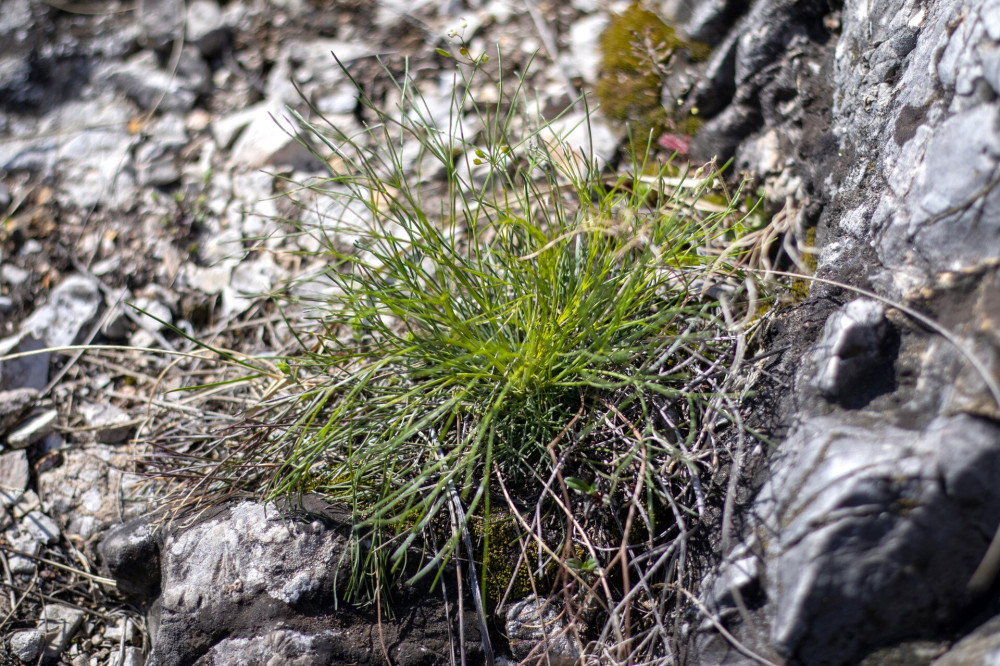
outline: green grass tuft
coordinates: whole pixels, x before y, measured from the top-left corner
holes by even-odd
[[[538,120],[519,82],[511,89],[489,74],[485,58],[473,59],[462,50],[449,110],[432,113],[410,75],[391,76],[400,106],[384,110],[358,88],[368,121],[362,133],[348,136],[318,118],[295,118],[325,149],[317,154],[337,167],[333,177],[299,185],[294,195],[304,209],[335,212],[305,216],[293,233],[310,236],[324,269],[292,285],[290,307],[303,308],[310,318],[293,320],[302,351],[278,360],[284,386],[258,408],[244,444],[211,471],[215,485],[263,482],[268,498],[318,493],[352,507],[355,527],[352,598],[388,598],[380,586],[400,575],[440,574],[462,545],[467,520],[500,527],[476,529],[476,561],[490,563],[490,534],[506,533],[503,549],[520,542],[521,563],[503,562],[504,571],[535,571],[538,581],[555,577],[595,599],[624,640],[634,625],[617,605],[629,585],[631,548],[640,540],[651,550],[678,537],[704,500],[700,474],[711,471],[715,430],[728,427],[726,368],[737,340],[723,316],[731,311],[742,279],[724,251],[734,231],[749,224],[711,167],[692,174],[640,152],[621,173],[608,173],[585,151],[566,142],[571,127]],[[500,101],[481,106],[472,90],[495,84]],[[622,581],[613,588],[606,581],[617,566]],[[490,580],[497,598],[494,572],[483,570],[481,580]]]

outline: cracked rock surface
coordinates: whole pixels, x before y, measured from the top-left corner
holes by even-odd
[[[710,83],[717,92],[731,86],[730,100],[707,124],[695,147],[734,154],[746,164],[786,163],[793,174],[771,188],[798,182],[802,224],[815,224],[821,249],[816,276],[847,286],[814,282],[809,299],[786,318],[828,316],[824,327],[812,325],[805,340],[794,340],[795,328],[777,329],[776,339],[795,350],[776,363],[789,379],[778,413],[787,433],[757,474],[759,493],[746,513],[745,542],[763,565],[742,613],[708,588],[704,593],[745,646],[770,660],[793,664],[869,664],[989,663],[972,656],[989,650],[982,637],[964,640],[945,656],[951,641],[998,613],[994,592],[983,595],[969,585],[1000,523],[998,396],[991,389],[998,377],[1000,302],[994,297],[1000,251],[1000,107],[994,63],[1000,48],[1000,2],[848,0],[824,17],[806,12],[780,19],[783,2],[755,2],[720,43],[732,49],[734,65],[726,71],[718,50]],[[768,71],[768,83],[801,72],[801,59],[814,59],[810,77],[830,77],[823,134],[796,133],[794,111],[820,83],[802,83],[771,111],[754,73]],[[694,637],[697,664],[748,664],[756,662],[709,628]],[[779,129],[778,155],[760,161],[762,137]],[[710,585],[727,578],[737,558],[727,558]],[[825,145],[829,153],[817,161],[807,151]],[[784,142],[796,135],[805,141],[797,147]]]
[[[449,622],[437,591],[407,588],[394,603],[395,618],[380,625],[374,609],[352,608],[339,600],[347,583],[349,562],[345,558],[349,528],[342,517],[281,510],[273,504],[246,501],[222,508],[184,529],[158,528],[139,520],[112,532],[100,548],[111,572],[137,601],[153,602],[149,617],[153,647],[146,664],[162,666],[284,663],[306,666],[339,663],[382,663],[381,641],[391,650],[395,664],[445,663],[449,649]],[[482,659],[473,614],[466,618],[469,659]]]

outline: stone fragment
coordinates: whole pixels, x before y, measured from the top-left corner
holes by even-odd
[[[58,542],[61,534],[60,529],[53,519],[44,513],[38,510],[31,511],[20,520],[19,525],[23,532],[32,535],[30,536],[43,545],[53,545]]]
[[[80,275],[69,275],[50,293],[47,303],[33,312],[22,324],[21,330],[43,340],[49,347],[59,347],[72,345],[83,328],[95,318],[103,302],[103,298],[95,281]]]
[[[217,146],[222,149],[231,148],[240,134],[261,112],[266,107],[259,104],[251,107],[234,111],[228,114],[215,117],[210,124],[211,131]]]
[[[0,93],[7,104],[14,106],[25,106],[37,103],[37,96],[36,87],[31,85],[31,66],[28,58],[17,55],[10,55],[0,58]]]
[[[530,659],[558,666],[571,666],[578,663],[583,649],[572,627],[566,623],[560,609],[555,603],[545,599],[540,599],[532,595],[524,600],[514,603],[506,612],[506,630],[512,654],[519,661]]]
[[[154,298],[141,296],[133,299],[130,305],[134,308],[139,326],[148,331],[155,332],[161,331],[173,323],[173,314],[170,308],[159,300]]]
[[[141,648],[128,646],[124,648],[124,653],[122,656],[118,650],[113,650],[109,662],[109,666],[144,666],[145,662],[145,657]],[[268,655],[269,660],[272,657]]]
[[[327,39],[296,41],[290,44],[284,56],[294,63],[295,77],[299,82],[323,85],[337,84],[346,79],[346,75],[335,61],[339,59],[342,64],[346,65],[359,59],[374,55],[377,51],[372,49],[370,45],[361,42]]]
[[[67,647],[79,628],[84,618],[84,611],[55,603],[44,605],[38,625],[39,631],[43,632],[48,641],[45,651],[45,658],[54,659],[59,657]]]
[[[138,180],[141,185],[163,186],[178,182],[181,177],[180,154],[188,142],[185,120],[180,114],[168,113],[156,120],[147,130],[148,140],[139,146],[134,154]]]
[[[129,414],[117,406],[106,402],[100,403],[82,403],[78,409],[86,426],[96,441],[107,444],[117,444],[127,440],[135,426]]]
[[[745,545],[741,544],[724,561],[720,567],[717,575],[711,583],[711,608],[729,608],[737,606],[737,595],[746,596],[753,588],[759,584],[763,571],[762,563],[759,557],[755,554]]]
[[[141,600],[151,598],[159,592],[160,582],[160,547],[162,536],[158,529],[146,519],[139,518],[111,528],[97,547],[104,570],[116,580],[118,589],[124,594]]]
[[[125,100],[108,91],[95,99],[74,100],[62,105],[52,120],[46,118],[43,132],[51,132],[60,138],[50,146],[42,142],[44,162],[41,167],[57,169],[60,174],[58,196],[61,204],[83,209],[98,205],[109,207],[127,206],[133,201],[135,181],[130,166],[130,152],[134,140],[127,130],[129,120],[135,109]]]
[[[39,392],[33,388],[24,388],[6,391],[0,391],[0,435],[19,422],[35,404],[39,397]]]
[[[151,662],[164,666],[183,666],[202,658],[213,663],[268,663],[269,655],[280,655],[275,662],[312,666],[358,660],[356,656],[381,653],[374,621],[357,616],[340,616],[333,625],[322,617],[306,620],[301,609],[327,607],[337,603],[334,591],[344,590],[346,571],[336,565],[348,544],[341,519],[320,520],[310,514],[284,511],[270,503],[243,502],[221,509],[217,514],[165,537],[161,548],[160,622],[152,639]],[[417,665],[429,654],[447,654],[455,640],[439,598],[424,588],[402,589],[395,599],[396,622],[382,622],[384,640],[395,663]],[[143,578],[143,565],[150,567],[147,554],[155,541],[141,524],[134,536],[113,533],[99,547],[103,560],[131,562],[129,578]],[[231,619],[245,608],[269,608],[267,619],[244,631],[232,631]],[[474,616],[466,613],[466,653],[473,662],[483,660]],[[109,548],[111,540],[138,546],[136,554],[122,559],[116,548]],[[402,627],[420,625],[420,631],[413,635]],[[306,504],[326,513],[326,505]]]
[[[23,449],[41,440],[53,432],[58,416],[56,409],[48,409],[31,417],[18,427],[8,433],[6,440],[8,446],[15,449]]]
[[[225,264],[209,267],[201,267],[192,263],[184,266],[182,270],[185,282],[188,286],[207,294],[217,294],[230,285],[233,268]]]
[[[992,666],[1000,662],[1000,617],[994,617],[960,640],[943,655],[939,658],[932,662],[931,666]]]
[[[279,275],[280,269],[267,254],[255,261],[246,261],[240,264],[233,270],[230,285],[234,291],[241,295],[259,297],[269,293]]]
[[[297,171],[314,172],[324,169],[324,165],[306,146],[307,139],[291,121],[284,107],[280,102],[266,101],[255,106],[252,113],[248,114],[249,123],[234,144],[230,164],[250,169],[257,169],[269,166],[281,166],[290,167]]]
[[[353,119],[348,115],[353,113],[357,106],[359,93],[350,81],[329,92],[318,97],[316,104],[317,108],[325,117],[330,118],[331,116],[338,117],[338,121],[330,121],[342,131],[346,131]]]
[[[224,22],[222,11],[218,3],[213,0],[195,0],[187,5],[185,30],[187,42],[196,46],[203,56],[211,57],[219,53],[226,44],[230,27]]]
[[[11,507],[20,500],[28,486],[30,480],[28,459],[25,451],[14,451],[0,454],[0,507],[7,508]]]
[[[103,634],[105,641],[116,644],[122,643],[131,644],[138,636],[138,631],[135,622],[126,615],[120,618],[116,624],[109,623],[106,628]]]
[[[8,263],[0,264],[0,281],[13,286],[18,286],[24,283],[30,276],[30,272]]]
[[[36,569],[36,561],[33,556],[37,556],[41,549],[41,545],[30,533],[20,531],[16,525],[8,528],[4,531],[4,537],[12,552],[8,553],[8,565],[12,574],[17,575],[32,575]],[[24,553],[24,556],[17,553]]]
[[[15,657],[25,664],[31,664],[36,662],[42,651],[46,643],[45,637],[43,633],[36,629],[30,629],[15,632],[10,635],[8,642],[11,651]]]
[[[178,182],[182,176],[176,155],[164,150],[161,146],[149,143],[145,143],[136,150],[136,161],[138,181],[141,186],[163,187]]]
[[[596,80],[600,69],[602,57],[599,45],[599,38],[611,20],[606,14],[599,13],[574,22],[570,29],[569,38],[573,64],[588,83],[593,84]]]
[[[222,291],[222,304],[221,313],[226,316],[244,311],[257,299],[270,293],[273,286],[283,275],[283,271],[273,260],[270,255],[265,255],[256,260],[241,263],[233,270],[229,286],[225,286]]]
[[[175,40],[183,38],[184,6],[183,0],[140,0],[137,5],[137,13],[142,31],[142,36],[147,45],[155,49],[163,49],[169,45]]]
[[[14,518],[19,520],[25,516],[30,512],[41,508],[40,498],[34,490],[28,489],[23,493],[21,497],[12,508],[12,513]]]
[[[817,365],[817,371],[812,381],[813,385],[829,399],[843,399],[853,390],[858,379],[885,362],[882,356],[883,348],[889,329],[885,316],[885,307],[881,303],[868,299],[859,299],[849,303],[828,319],[821,338],[814,351],[814,359]]]
[[[121,65],[116,65],[106,73],[107,79],[142,109],[148,111],[154,109],[169,112],[186,112],[194,106],[197,93],[187,87],[182,79],[160,69],[159,64],[154,53],[150,51],[142,51]]]

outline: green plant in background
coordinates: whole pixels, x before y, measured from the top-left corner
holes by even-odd
[[[676,105],[663,106],[662,92],[671,67],[680,64],[685,59],[695,62],[706,60],[711,48],[704,44],[684,40],[655,13],[636,3],[627,8],[622,14],[613,16],[610,24],[601,36],[602,69],[594,91],[602,112],[612,119],[629,124],[633,136],[646,142],[651,133],[654,140],[666,130],[692,136],[700,126],[701,120],[696,116],[682,113]]]
[[[269,499],[315,492],[351,507],[354,527],[352,599],[387,599],[398,576],[440,575],[463,546],[493,604],[509,596],[511,582],[496,582],[498,572],[536,589],[546,580],[601,613],[621,646],[639,631],[667,631],[661,619],[651,620],[652,599],[669,594],[661,584],[687,576],[676,542],[702,511],[705,491],[701,476],[719,456],[716,437],[732,420],[727,367],[737,341],[723,315],[732,311],[742,279],[724,250],[741,218],[736,194],[719,205],[707,200],[723,191],[720,175],[708,168],[692,175],[672,165],[652,165],[639,149],[625,173],[609,174],[530,108],[520,81],[511,89],[462,48],[449,110],[432,112],[408,72],[392,78],[399,108],[382,109],[357,88],[372,119],[360,135],[347,136],[318,118],[295,117],[331,153],[339,172],[326,180],[300,184],[299,198],[324,200],[335,213],[292,224],[319,246],[309,257],[323,259],[321,273],[303,277],[290,292],[315,294],[292,299],[310,318],[291,321],[302,350],[277,361],[283,382],[256,410],[244,444],[210,469],[208,490],[261,482]],[[499,87],[499,102],[481,106],[472,93],[484,84]],[[637,538],[654,558],[637,563]],[[464,133],[467,119],[477,119],[480,131]],[[728,305],[709,295],[725,292]],[[666,634],[643,648],[665,644]],[[631,615],[641,596],[649,602]],[[670,567],[662,552],[676,553]],[[512,543],[520,559],[509,562]],[[641,582],[643,595],[628,592]]]

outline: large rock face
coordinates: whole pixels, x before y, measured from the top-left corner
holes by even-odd
[[[802,310],[834,315],[825,327],[803,330],[782,362],[791,381],[779,411],[789,433],[769,461],[764,483],[750,512],[747,541],[764,565],[758,568],[761,600],[737,613],[732,597],[718,594],[718,581],[734,580],[735,557],[707,585],[705,594],[744,644],[741,650],[712,630],[694,636],[698,664],[756,663],[746,651],[789,664],[854,664],[869,654],[865,664],[927,663],[945,648],[906,652],[899,641],[953,636],[997,612],[970,584],[1000,522],[1000,434],[998,401],[1000,204],[1000,1],[850,0],[825,16],[809,3],[758,1],[720,44],[731,51],[733,66],[726,70],[717,51],[712,91],[732,91],[694,146],[704,152],[728,154],[769,182],[769,195],[800,200],[803,224],[818,220],[821,249],[817,277],[848,286],[817,282]],[[797,85],[770,112],[759,71],[775,82],[799,76]],[[811,119],[812,133],[796,117],[808,103],[827,120]],[[774,179],[767,165],[780,164],[792,175]],[[950,654],[941,663],[989,663]],[[814,104],[824,83],[830,86],[827,104]]]

